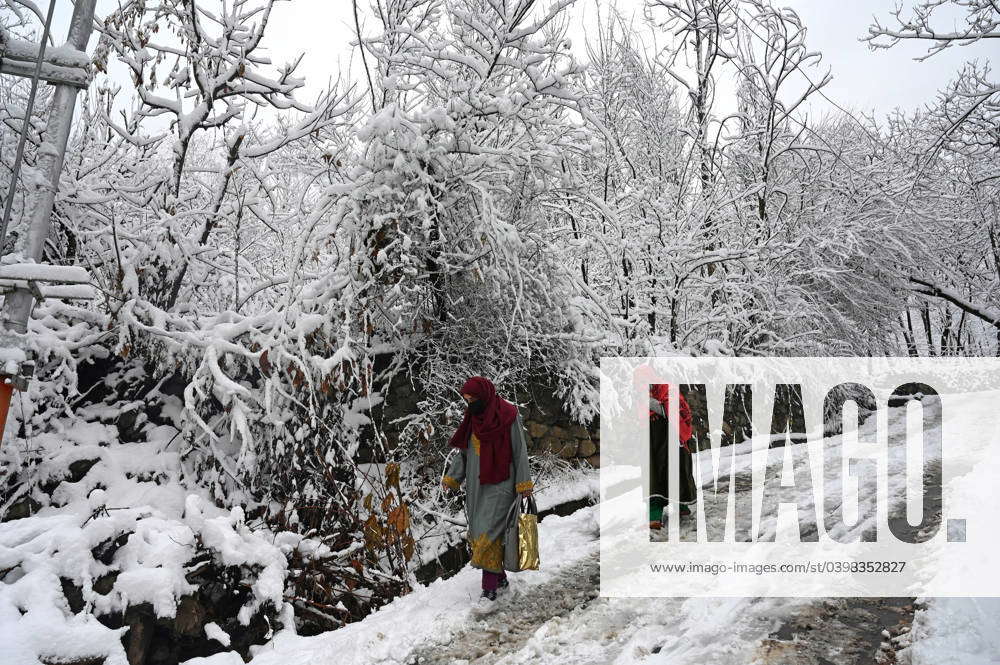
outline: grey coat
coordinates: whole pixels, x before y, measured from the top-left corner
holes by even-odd
[[[512,461],[508,480],[495,484],[479,484],[479,443],[475,436],[470,437],[469,445],[454,455],[444,478],[444,483],[457,490],[464,481],[466,489],[466,513],[468,524],[468,538],[472,551],[471,565],[492,572],[501,572],[503,568],[503,541],[507,514],[518,492],[533,488],[528,460],[526,436],[520,414],[511,426]]]

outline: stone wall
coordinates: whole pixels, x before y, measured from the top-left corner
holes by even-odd
[[[532,388],[530,396],[518,400],[527,403],[523,416],[529,440],[529,453],[536,454],[548,452],[565,460],[578,460],[596,468],[600,466],[600,440],[599,423],[596,421],[589,427],[574,423],[562,409],[560,402],[554,395],[551,388],[541,385]]]
[[[521,411],[529,441],[529,453],[535,455],[550,452],[563,460],[578,460],[596,468],[600,465],[599,442],[599,425],[596,420],[589,428],[574,423],[563,410],[560,402],[555,396],[553,389],[539,381],[523,394],[514,395],[513,400],[523,405]],[[386,400],[384,412],[377,415],[385,422],[391,422],[417,411],[420,398],[419,390],[413,390],[405,378],[401,377],[392,384],[390,397]],[[395,447],[399,439],[399,432],[390,427],[386,433],[390,450]],[[359,452],[359,461],[375,461],[374,453],[363,444]]]

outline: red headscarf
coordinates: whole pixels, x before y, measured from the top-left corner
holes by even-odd
[[[470,437],[473,432],[480,442],[480,460],[479,483],[484,484],[493,484],[505,481],[509,477],[512,452],[510,428],[517,416],[517,407],[497,396],[493,383],[484,377],[477,376],[468,379],[462,387],[460,392],[473,396],[486,405],[484,409],[479,415],[474,415],[467,409],[460,425],[450,440],[450,445],[457,448],[467,448]]]

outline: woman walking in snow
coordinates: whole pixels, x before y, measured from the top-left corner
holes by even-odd
[[[482,592],[477,609],[488,611],[499,592],[509,588],[503,565],[504,537],[508,512],[518,494],[526,497],[531,495],[533,488],[528,461],[526,438],[521,419],[515,406],[499,397],[492,382],[478,375],[467,380],[460,390],[468,406],[462,421],[450,441],[451,446],[458,449],[442,482],[448,488],[458,490],[464,480],[466,488],[466,512],[468,524],[468,538],[472,551],[471,565],[482,570]]]

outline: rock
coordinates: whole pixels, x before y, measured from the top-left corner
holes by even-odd
[[[89,471],[99,460],[97,459],[83,459],[75,461],[69,465],[69,470],[70,474],[67,480],[74,483],[83,479]]]
[[[81,612],[85,605],[81,587],[75,584],[69,579],[64,577],[60,577],[60,582],[63,594],[67,601],[70,609],[73,614],[77,614]]]
[[[107,595],[113,588],[118,576],[118,571],[112,571],[101,576],[96,579],[93,584],[93,590],[100,595]]]
[[[572,438],[566,429],[558,426],[554,426],[549,429],[548,436],[553,439],[564,440]]]
[[[546,434],[548,427],[540,422],[532,421],[534,422],[529,422],[527,428],[529,436],[534,439],[540,439]]]
[[[139,417],[143,410],[141,409],[135,409],[120,414],[114,421],[122,441],[132,441],[141,440],[143,436],[141,425],[143,421]],[[161,390],[164,394],[168,394],[162,385]]]
[[[576,456],[578,447],[577,441],[572,439],[557,439],[551,438],[546,441],[546,450],[563,459],[571,459]]]
[[[579,457],[590,457],[594,455],[598,452],[598,447],[590,438],[580,439],[578,454]]]
[[[10,506],[7,511],[3,516],[2,521],[9,521],[26,518],[37,512],[41,506],[36,500],[29,496],[25,496],[20,499]]]
[[[578,424],[574,424],[569,428],[569,432],[572,437],[579,439],[584,439],[590,437],[590,432],[582,425]]]
[[[600,456],[598,453],[587,458],[587,462],[594,468],[600,468]]]
[[[92,549],[92,554],[95,559],[106,565],[110,565],[117,550],[126,543],[132,532],[124,532],[116,537],[110,538],[100,543]]]
[[[188,595],[181,598],[178,604],[174,621],[174,627],[177,633],[196,637],[202,634],[204,625],[206,622],[206,610],[196,596]]]
[[[155,622],[152,614],[141,610],[131,608],[127,610],[129,629],[123,638],[123,640],[129,665],[145,665],[147,656],[155,628]]]
[[[95,617],[100,623],[112,629],[124,629],[121,639],[129,665],[172,665],[230,650],[239,653],[244,660],[249,661],[251,647],[265,643],[283,625],[274,606],[268,602],[252,616],[247,626],[238,621],[240,612],[252,596],[251,580],[240,567],[226,567],[214,561],[210,553],[201,552],[187,562],[188,571],[185,578],[197,588],[192,594],[179,597],[173,616],[155,617],[152,604],[144,603],[130,606],[123,612],[112,612]],[[231,644],[228,648],[204,634],[204,627],[211,620],[231,635]],[[109,571],[93,582],[96,593],[106,594],[113,589],[118,571]]]

